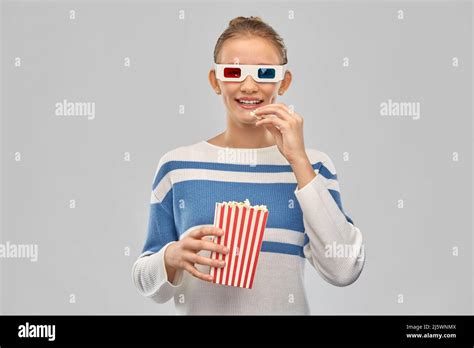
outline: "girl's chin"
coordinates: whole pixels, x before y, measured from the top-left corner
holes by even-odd
[[[246,124],[254,124],[257,120],[254,116],[250,115],[250,111],[252,110],[237,110],[236,114],[235,112],[234,114],[239,121]]]

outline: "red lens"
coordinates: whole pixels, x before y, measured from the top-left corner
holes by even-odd
[[[241,69],[239,68],[224,68],[224,77],[229,78],[240,78],[241,74]]]

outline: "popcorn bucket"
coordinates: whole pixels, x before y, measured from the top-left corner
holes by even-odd
[[[252,288],[266,224],[269,212],[265,206],[252,206],[248,200],[242,203],[232,202],[228,202],[216,203],[214,221],[214,226],[224,230],[224,235],[219,237],[214,237],[213,241],[218,244],[224,245],[229,248],[229,253],[225,255],[215,252],[211,252],[211,259],[225,260],[226,265],[222,268],[210,267],[210,273],[213,277],[213,283],[250,289]]]

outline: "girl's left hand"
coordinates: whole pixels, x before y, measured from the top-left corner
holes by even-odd
[[[291,164],[301,159],[306,159],[307,157],[304,144],[303,133],[303,118],[298,114],[291,110],[289,107],[282,103],[277,103],[273,104],[269,104],[258,108],[252,113],[258,118],[262,119],[256,122],[256,126],[263,126],[272,134],[276,141],[279,150],[288,161]]]

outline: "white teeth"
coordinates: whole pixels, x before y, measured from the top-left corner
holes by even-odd
[[[258,104],[262,101],[256,101],[258,100],[253,101],[243,100],[239,100],[239,103],[246,104]]]

